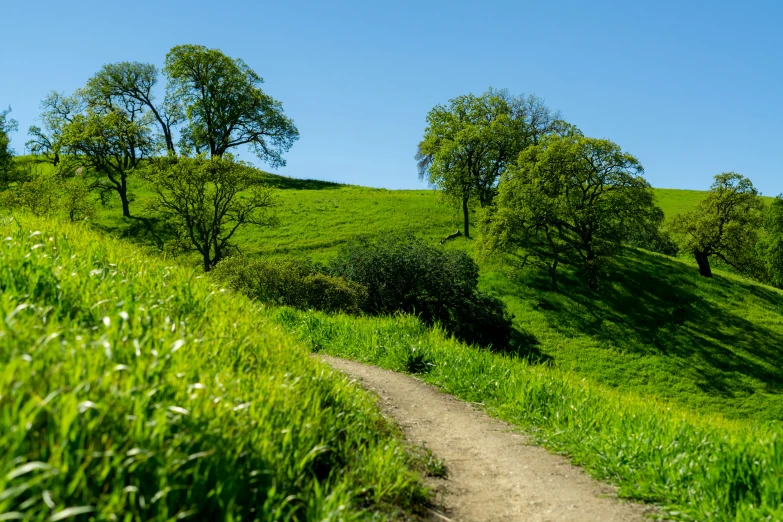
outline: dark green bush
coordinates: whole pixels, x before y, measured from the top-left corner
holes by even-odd
[[[400,311],[415,314],[428,324],[440,323],[445,329],[464,341],[483,345],[506,346],[510,338],[511,320],[502,301],[477,292],[478,267],[474,260],[464,252],[431,246],[412,236],[393,236],[375,239],[359,238],[345,246],[327,268],[330,274],[344,277],[365,286],[369,292],[364,310],[373,314],[388,314]]]
[[[252,260],[238,255],[224,260],[218,264],[212,273],[215,278],[234,289],[260,301],[306,309],[310,308],[330,312],[359,313],[362,309],[367,296],[367,290],[363,286],[340,277],[333,277],[320,272],[317,265],[309,261],[296,259]]]

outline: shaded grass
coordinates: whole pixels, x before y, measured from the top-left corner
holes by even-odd
[[[549,282],[537,270],[515,273],[507,271],[486,272],[482,278],[482,289],[501,297],[515,315],[514,326],[536,338],[536,349],[560,367],[620,389],[663,398],[702,412],[719,413],[727,417],[760,421],[783,421],[783,299],[783,292],[721,271],[711,280],[700,277],[694,266],[664,256],[628,249],[613,264],[599,294],[590,293],[566,268],[560,293],[549,292]]]
[[[620,393],[549,365],[537,366],[521,358],[470,347],[449,338],[440,330],[424,328],[414,317],[360,318],[282,309],[270,312],[280,324],[297,333],[314,350],[371,363],[397,371],[415,371],[419,376],[464,400],[482,404],[489,413],[528,430],[539,443],[556,452],[563,452],[595,477],[618,485],[620,496],[660,504],[659,516],[674,520],[757,521],[783,519],[783,435],[779,428],[728,421],[719,416],[702,416],[655,399],[626,392]],[[426,360],[426,365],[411,366],[411,361]]]
[[[0,519],[36,520],[86,519],[121,520],[372,520],[402,516],[427,499],[395,429],[382,418],[367,395],[347,380],[306,356],[304,349],[265,318],[263,310],[248,300],[219,290],[191,271],[167,265],[122,242],[102,239],[83,228],[52,221],[25,218],[0,222],[0,354]]]

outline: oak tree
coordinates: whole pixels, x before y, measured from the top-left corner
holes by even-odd
[[[585,137],[573,128],[565,135],[551,135],[520,153],[518,160],[502,175],[494,207],[485,214],[482,247],[485,252],[509,252],[542,261],[548,268],[553,290],[557,288],[557,268],[566,255],[575,256],[590,288],[596,289],[602,260],[612,255],[620,244],[639,233],[639,229],[662,221],[663,213],[656,205],[652,188],[642,176],[643,168],[637,159],[609,140]]]
[[[710,278],[712,274],[709,258],[716,257],[739,272],[748,275],[756,273],[759,267],[758,260],[754,250],[763,218],[762,213],[764,204],[755,188],[749,179],[737,173],[727,172],[715,176],[715,180],[706,198],[699,203],[696,209],[676,216],[671,223],[672,230],[678,234],[682,250],[693,253],[698,265],[700,275]]]
[[[460,205],[463,213],[463,231],[466,237],[470,236],[469,212],[471,205],[477,202],[482,207],[490,205],[495,195],[498,181],[507,168],[526,147],[537,144],[542,138],[557,129],[558,115],[545,106],[542,100],[534,96],[511,96],[507,90],[490,89],[479,97],[472,94],[455,97],[446,105],[437,105],[427,114],[427,124],[422,141],[418,145],[416,157],[420,179],[425,179],[433,186],[440,189],[445,197]]]
[[[167,151],[174,151],[173,128],[182,118],[181,108],[169,98],[165,99],[162,104],[158,105],[153,92],[159,77],[159,71],[154,65],[136,62],[120,62],[103,66],[87,83],[81,92],[90,106],[97,107],[102,106],[110,110],[122,109],[127,113],[134,115],[148,111],[160,129]]]
[[[209,271],[235,247],[232,241],[236,233],[246,225],[267,226],[275,224],[275,218],[270,212],[273,202],[271,189],[262,183],[258,171],[251,166],[234,160],[230,155],[208,158],[203,155],[195,157],[176,157],[156,158],[143,172],[155,194],[149,205],[150,209],[169,219],[177,232],[180,245],[186,250],[199,252],[204,270]]]
[[[196,45],[180,45],[172,48],[166,57],[164,71],[168,81],[167,89],[170,102],[180,104],[187,119],[187,124],[182,130],[182,144],[198,153],[206,152],[214,157],[220,157],[232,148],[247,145],[263,161],[274,167],[286,165],[282,154],[288,151],[299,135],[293,121],[284,114],[282,104],[264,92],[260,87],[264,80],[243,61],[230,58],[218,50]]]
[[[116,193],[121,201],[123,216],[130,217],[130,197],[128,185],[128,179],[141,165],[145,159],[153,157],[157,148],[146,121],[133,121],[126,111],[116,110],[101,113],[90,108],[83,113],[75,115],[63,128],[60,142],[62,151],[85,167],[91,175],[95,176],[94,188],[104,193]]]

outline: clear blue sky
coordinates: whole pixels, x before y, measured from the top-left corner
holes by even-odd
[[[11,105],[21,131],[11,136],[18,153],[23,149],[27,126],[36,123],[39,102],[49,90],[74,91],[106,62],[141,61],[162,65],[166,53],[174,44],[193,43],[221,49],[229,56],[242,58],[265,79],[265,90],[280,100],[302,135],[287,156],[288,166],[279,170],[280,174],[391,188],[422,188],[413,158],[429,109],[459,94],[483,92],[488,86],[540,96],[588,135],[611,139],[642,160],[648,180],[656,187],[705,189],[718,172],[734,170],[748,176],[765,195],[783,193],[783,1],[657,1],[464,2],[460,1],[314,2],[288,1],[216,2],[171,0],[44,2],[4,2],[0,35],[0,107]]]

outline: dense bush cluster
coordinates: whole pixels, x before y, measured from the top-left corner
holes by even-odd
[[[243,257],[233,257],[220,262],[212,272],[215,277],[232,288],[260,301],[306,309],[310,308],[330,312],[360,313],[367,299],[367,289],[363,285],[352,282],[340,277],[333,277],[324,273],[322,268],[310,261],[295,259],[270,260],[262,259],[251,260]]]
[[[211,273],[218,281],[259,301],[305,309],[355,314],[384,315],[401,312],[416,315],[428,326],[437,323],[460,340],[485,346],[507,347],[511,337],[511,318],[501,300],[477,291],[478,265],[468,254],[460,251],[450,251],[428,245],[413,236],[396,236],[376,239],[359,238],[345,246],[327,266],[300,259],[253,259],[237,256],[221,261]]]
[[[18,168],[17,179],[8,188],[0,193],[0,207],[5,210],[27,212],[39,217],[63,215],[73,222],[92,218],[95,213],[95,199],[91,193],[89,182],[81,176],[74,176],[68,177],[37,172],[31,169],[28,173],[23,173]]]
[[[511,332],[511,319],[502,301],[477,291],[478,267],[475,261],[465,252],[433,247],[410,235],[378,238],[360,238],[344,246],[328,267],[329,272],[366,286],[368,291],[366,311],[373,314],[386,314],[401,312],[416,314],[427,324],[438,323],[461,340],[482,345],[507,346]]]

